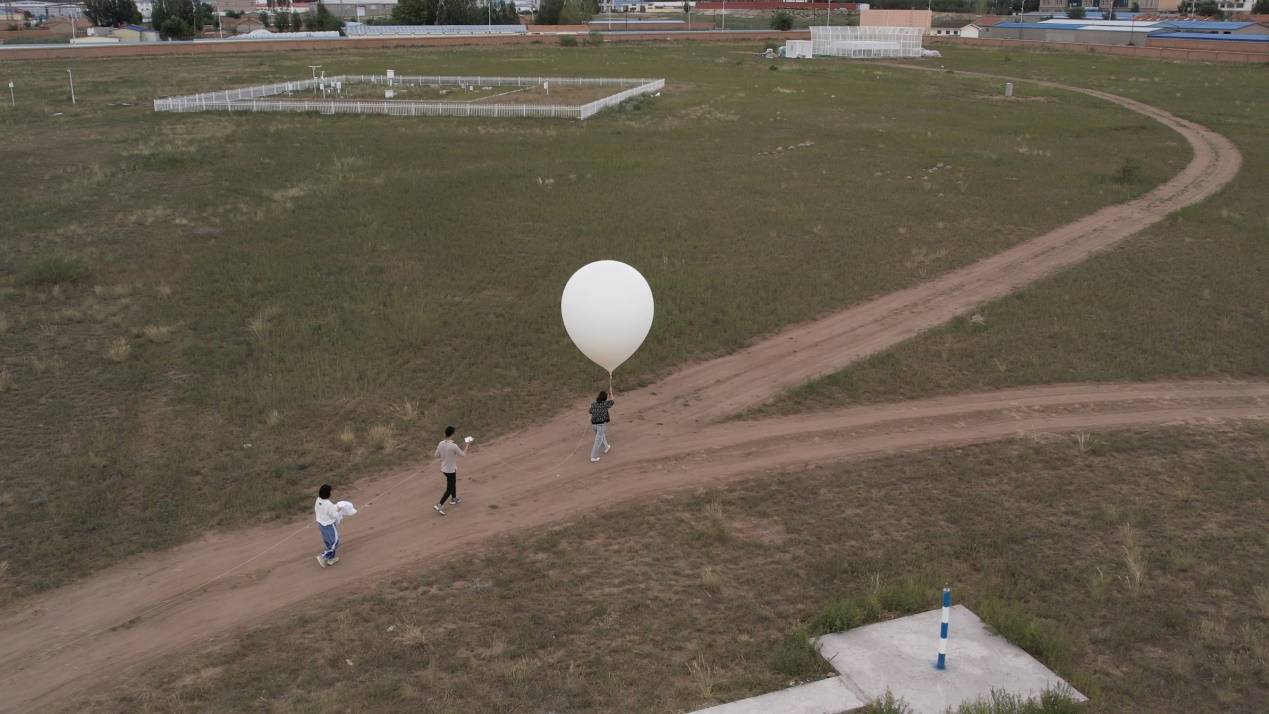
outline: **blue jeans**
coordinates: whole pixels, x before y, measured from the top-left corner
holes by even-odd
[[[591,424],[596,434],[594,443],[592,448],[591,455],[592,459],[598,458],[609,446],[606,437],[606,433],[607,423],[602,424]]]
[[[318,524],[326,550],[322,554],[323,559],[329,560],[335,557],[337,549],[340,544],[339,536],[335,524],[325,525]]]

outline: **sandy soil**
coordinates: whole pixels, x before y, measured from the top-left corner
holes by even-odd
[[[634,498],[807,464],[1046,432],[1063,432],[1242,418],[1269,418],[1269,383],[1167,383],[1136,385],[1061,385],[858,408],[762,421],[719,423],[719,419],[770,399],[784,389],[840,368],[1119,243],[1176,210],[1212,194],[1236,175],[1242,159],[1232,143],[1208,129],[1147,105],[1101,92],[1065,87],[1120,104],[1173,128],[1191,143],[1195,157],[1180,174],[1137,200],[1113,206],[939,278],[781,332],[738,353],[687,368],[635,393],[619,395],[612,432],[613,452],[597,465],[588,462],[589,429],[583,404],[541,425],[477,449],[460,467],[459,490],[466,500],[443,519],[430,510],[443,485],[434,463],[421,464],[336,495],[363,505],[362,513],[344,523],[342,563],[323,571],[313,560],[320,542],[304,503],[294,523],[213,535],[171,550],[133,558],[78,583],[14,605],[0,613],[0,710],[54,709],[103,686],[124,687],[165,653],[213,644],[317,594],[371,587],[374,575],[460,550],[469,551],[491,536],[560,520]]]

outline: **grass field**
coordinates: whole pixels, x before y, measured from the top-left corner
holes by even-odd
[[[1003,103],[996,83],[842,63],[772,64],[749,57],[750,46],[625,46],[574,49],[534,47],[123,59],[73,63],[79,105],[68,103],[65,62],[4,64],[17,85],[18,109],[0,111],[3,237],[0,259],[0,449],[7,462],[0,503],[5,521],[1,601],[51,587],[140,551],[170,545],[203,531],[297,513],[319,481],[339,483],[417,458],[446,422],[486,437],[556,411],[594,388],[602,375],[570,345],[558,321],[558,292],[571,272],[593,258],[618,257],[643,270],[658,297],[657,320],[647,344],[617,376],[627,388],[685,362],[732,350],[775,328],[929,278],[1157,184],[1189,160],[1182,140],[1143,118],[1085,96],[1034,92],[1035,101]],[[147,104],[156,97],[308,76],[312,63],[331,73],[458,73],[668,77],[663,97],[585,122],[252,115],[155,115]]]
[[[1269,695],[1269,540],[1262,523],[1269,502],[1269,425],[1249,424],[1217,431],[1205,428],[1035,437],[976,447],[755,477],[727,489],[682,493],[500,541],[486,551],[405,573],[365,595],[320,603],[224,648],[168,662],[147,686],[95,705],[130,711],[344,711],[351,707],[381,711],[682,711],[772,690],[826,673],[824,662],[808,654],[802,634],[936,607],[938,588],[950,582],[958,599],[1092,698],[1088,712],[1255,712]]]
[[[1060,78],[1138,99],[1215,129],[1234,141],[1243,155],[1244,164],[1236,180],[1211,199],[1177,213],[1108,254],[981,308],[981,322],[963,318],[822,380],[798,388],[759,413],[786,413],[845,404],[1061,381],[1147,380],[1180,377],[1269,377],[1269,239],[1269,210],[1264,201],[1269,155],[1269,137],[1264,120],[1269,114],[1269,76],[1262,67],[1234,67],[1127,60],[1107,64],[1104,60],[1063,53],[1047,54],[941,48],[948,67],[1042,78]]]

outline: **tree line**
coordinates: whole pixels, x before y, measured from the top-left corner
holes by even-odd
[[[513,2],[492,2],[487,6],[478,6],[474,0],[401,0],[390,14],[394,24],[411,25],[445,25],[518,24],[519,19]]]

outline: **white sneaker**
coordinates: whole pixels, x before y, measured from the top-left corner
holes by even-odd
[[[611,449],[611,445],[605,445],[604,452],[602,453],[607,454]]]
[[[337,556],[332,558],[327,561],[327,565],[333,565],[339,562],[339,558]]]
[[[328,563],[320,554],[316,558],[320,566],[323,568],[327,567]]]
[[[601,459],[598,457],[593,457],[589,460],[593,463],[597,462]]]
[[[456,505],[462,502],[462,499],[458,497],[454,497],[450,500],[448,505]]]
[[[434,509],[438,514],[443,516],[447,514],[445,512],[442,508],[441,504],[435,504]]]

